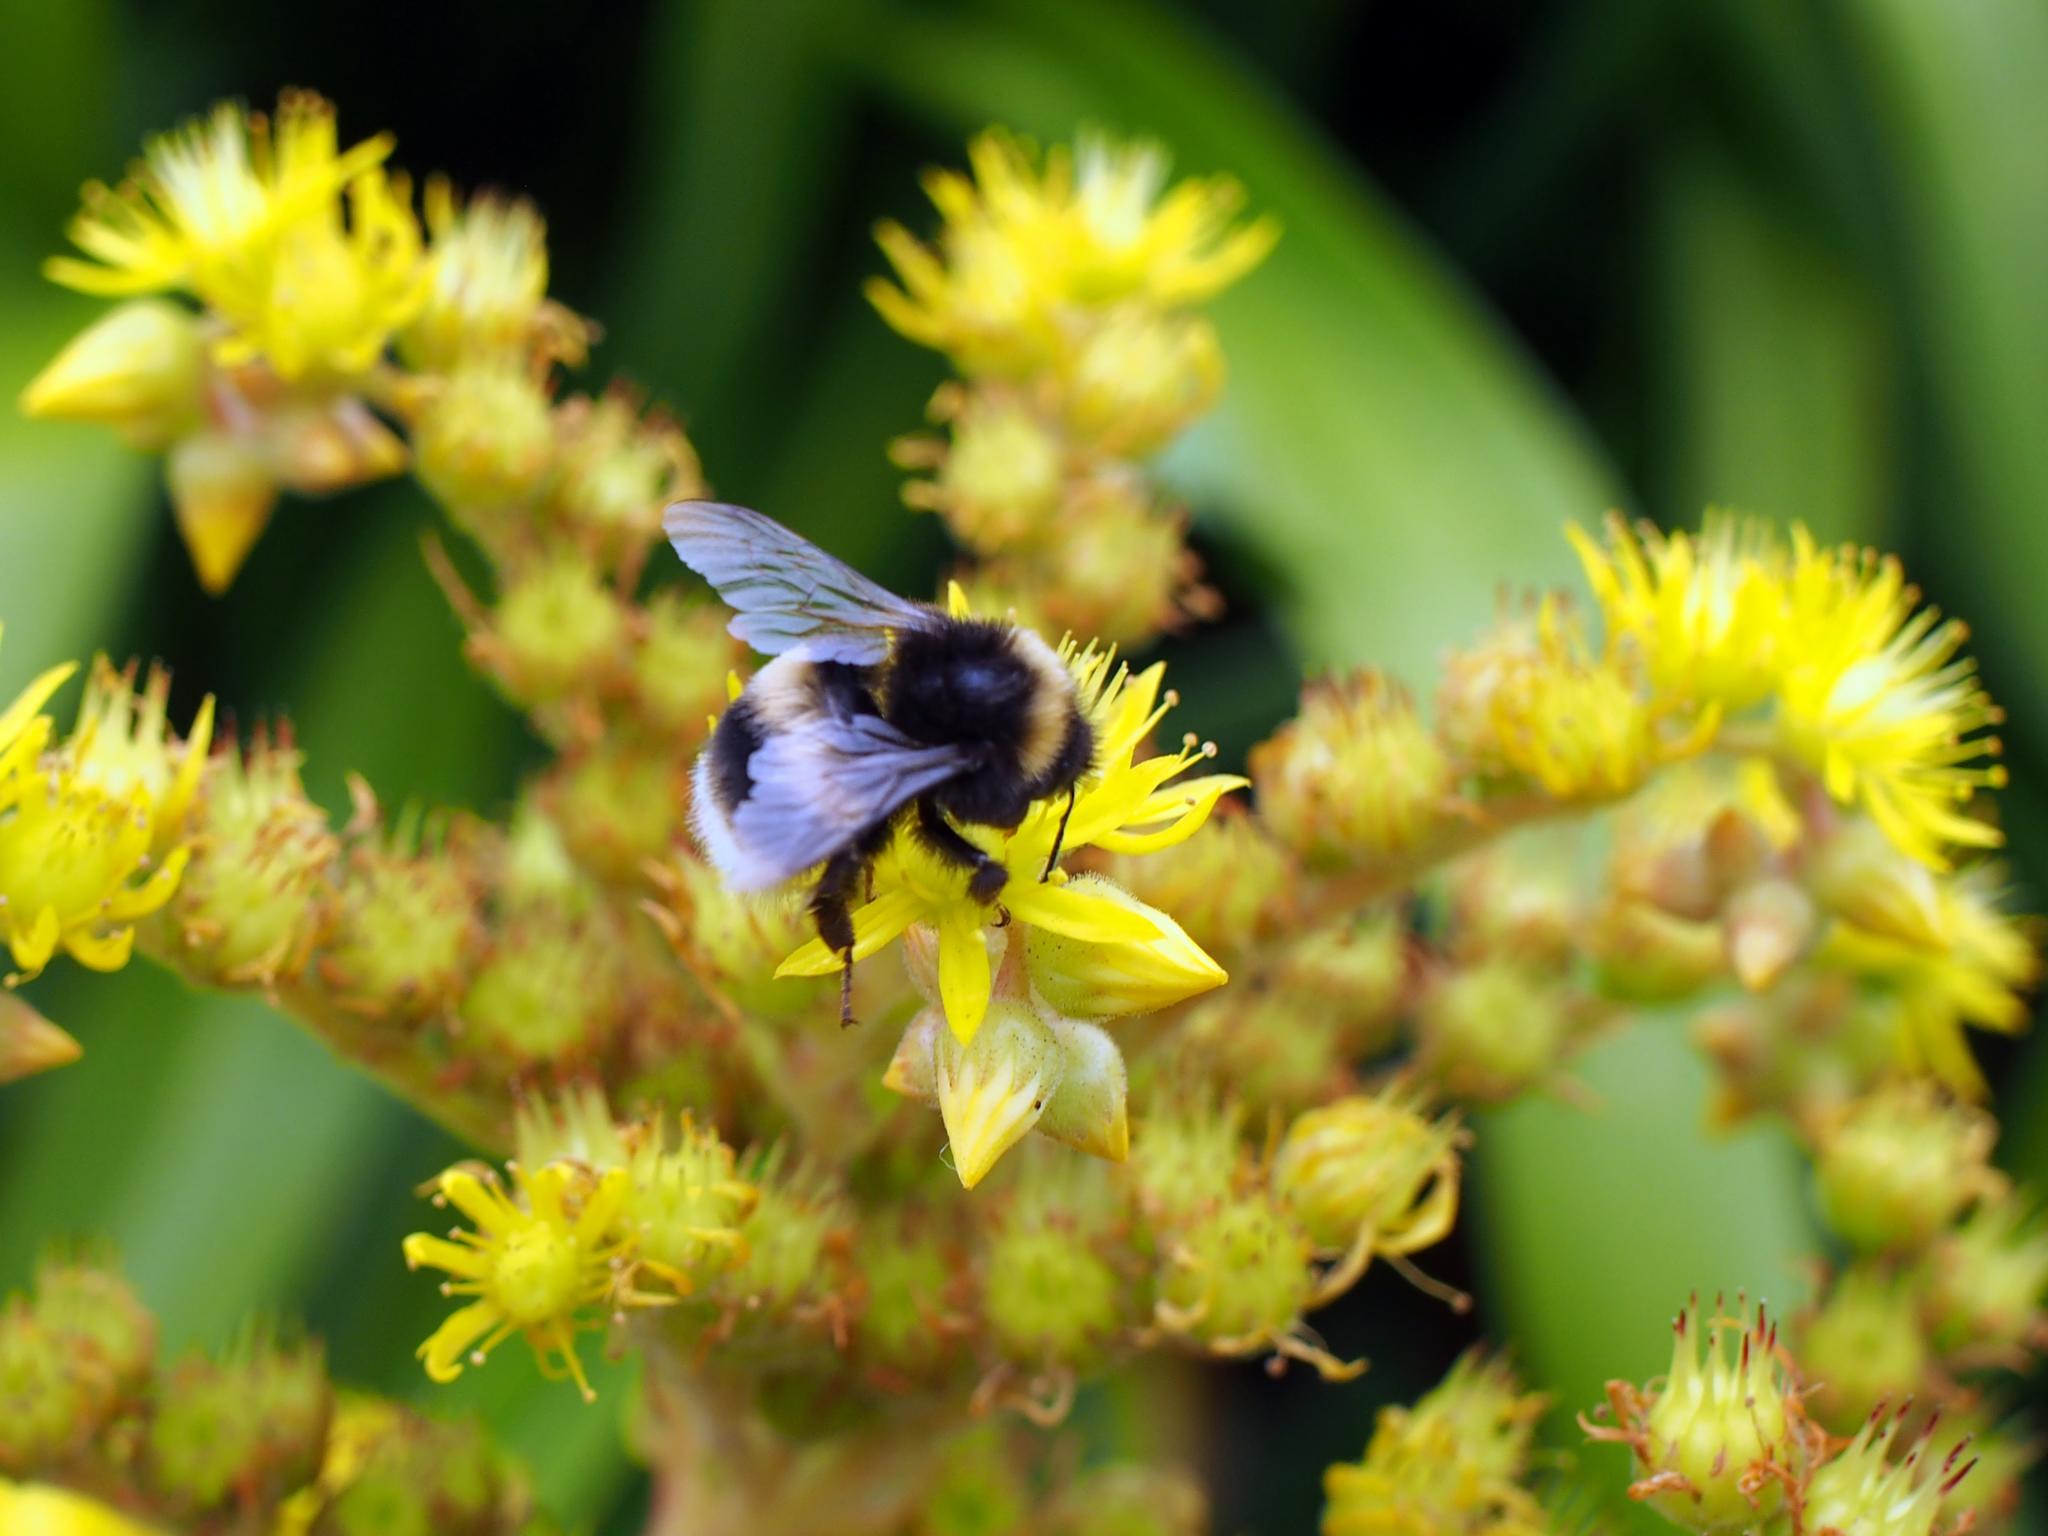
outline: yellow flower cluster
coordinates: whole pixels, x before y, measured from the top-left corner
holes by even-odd
[[[1604,545],[1575,527],[1570,532],[1608,625],[1610,651],[1635,662],[1647,679],[1652,704],[1694,709],[1704,730],[1719,717],[1767,705],[1767,745],[1810,768],[1836,802],[1864,809],[1900,849],[1933,868],[1946,868],[1953,848],[1985,848],[2001,840],[1993,825],[1966,812],[1975,792],[2005,782],[1996,739],[1983,733],[2002,718],[1976,680],[1974,664],[1959,654],[1968,631],[1921,604],[1896,559],[1853,548],[1823,549],[1799,526],[1784,540],[1767,523],[1712,517],[1702,535],[1665,534],[1612,519]]]
[[[162,452],[177,520],[203,587],[219,593],[235,578],[284,491],[319,496],[400,472],[412,455],[386,417],[416,426],[445,397],[488,425],[450,443],[446,420],[429,444],[443,480],[451,459],[474,480],[509,460],[545,470],[551,429],[539,377],[554,361],[581,362],[590,328],[548,297],[544,225],[529,204],[481,194],[464,206],[443,179],[428,182],[423,231],[407,177],[385,170],[394,143],[388,134],[342,149],[332,106],[312,92],[286,91],[273,117],[229,102],[150,143],[119,187],[90,183],[68,233],[84,255],[52,257],[44,271],[57,283],[122,301],[72,341],[22,393],[28,414],[111,425],[139,447]],[[197,312],[157,295],[179,295],[197,304]]]
[[[907,503],[942,514],[959,540],[983,562],[973,585],[996,610],[1012,607],[1049,628],[1135,641],[1207,603],[1177,517],[1158,508],[1136,467],[1213,404],[1224,382],[1221,346],[1211,322],[1191,311],[1262,261],[1278,234],[1271,220],[1235,223],[1244,192],[1229,178],[1189,179],[1169,187],[1163,150],[1093,136],[1046,152],[992,130],[970,145],[971,174],[935,170],[926,183],[943,223],[934,249],[891,222],[877,232],[900,282],[874,279],[867,293],[885,320],[908,338],[946,353],[967,382],[942,387],[930,411],[949,439],[905,438],[894,449],[901,466],[933,472],[905,488]]]
[[[74,670],[66,665],[44,672],[0,716],[0,921],[15,967],[9,985],[38,975],[59,949],[95,971],[124,966],[134,946],[134,922],[158,910],[172,897],[190,852],[179,839],[211,737],[212,699],[205,700],[186,740],[170,733],[165,716],[169,678],[156,670],[138,695],[134,669],[115,671],[102,657],[94,665],[74,732],[59,742],[42,707]]]

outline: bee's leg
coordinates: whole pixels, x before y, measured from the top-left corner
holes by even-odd
[[[920,838],[934,854],[970,872],[969,893],[977,902],[986,905],[994,901],[1008,879],[1008,869],[959,833],[945,818],[928,797],[917,800],[917,831]]]
[[[841,983],[841,1027],[854,1025],[851,1006],[854,930],[850,909],[851,893],[865,866],[865,861],[855,852],[843,851],[827,861],[809,900],[809,909],[821,941],[842,958]]]
[[[1066,805],[1060,817],[1053,843],[1040,877],[1040,883],[1049,882],[1058,863],[1071,817],[1075,808],[1077,796],[1077,785],[1070,785]]]

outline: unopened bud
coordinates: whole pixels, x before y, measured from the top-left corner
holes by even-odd
[[[445,849],[412,856],[365,846],[351,853],[329,921],[331,936],[319,963],[319,973],[347,1009],[373,1017],[425,1018],[452,1005],[465,985],[472,954],[482,941],[475,886],[465,868]]]
[[[1985,1112],[1949,1101],[1926,1082],[1906,1081],[1883,1087],[1854,1102],[1822,1135],[1814,1176],[1820,1205],[1828,1224],[1855,1248],[1866,1252],[1921,1249],[1973,1200],[1998,1188],[1998,1178],[1988,1165],[1997,1125]]]
[[[1059,508],[1065,473],[1063,444],[1032,408],[1008,395],[971,397],[955,417],[936,480],[910,483],[905,499],[940,512],[957,538],[970,549],[985,555],[996,555],[1041,543],[1051,531]]]
[[[77,1061],[83,1049],[73,1037],[46,1019],[15,992],[0,993],[0,1085]]]
[[[576,860],[598,877],[619,886],[639,885],[646,865],[666,857],[684,835],[689,793],[688,763],[658,744],[613,738],[562,759],[542,789],[542,802]]]
[[[1060,538],[1022,568],[1033,578],[1023,586],[1049,631],[1089,635],[1107,644],[1135,645],[1153,637],[1175,620],[1184,602],[1199,602],[1198,564],[1187,549],[1182,519],[1158,512],[1144,488],[1129,478],[1097,476],[1070,489]]]
[[[1805,1376],[1815,1383],[1810,1401],[1815,1417],[1836,1433],[1847,1433],[1883,1403],[1896,1403],[1925,1391],[1933,1361],[1915,1297],[1901,1280],[1870,1264],[1858,1264],[1840,1274],[1820,1304],[1802,1318],[1795,1352]]]
[[[993,1003],[970,1043],[962,1045],[949,1030],[935,1042],[934,1085],[949,1141],[952,1164],[964,1187],[974,1189],[1007,1151],[1036,1126],[1060,1080],[1066,1062],[1055,1032],[1027,1005],[1000,998]]]
[[[324,813],[306,797],[299,775],[299,755],[282,739],[274,745],[261,734],[246,749],[217,753],[209,764],[189,822],[196,852],[166,912],[182,964],[215,984],[271,986],[298,975],[308,959],[330,905],[324,898],[339,849]]]
[[[329,495],[393,476],[405,470],[410,459],[405,443],[357,398],[342,396],[317,404],[297,405],[279,409],[266,422],[269,453],[281,486],[303,495]]]
[[[1053,1536],[1204,1536],[1209,1529],[1208,1503],[1199,1483],[1186,1473],[1153,1467],[1115,1463],[1093,1467],[1057,1497],[1050,1515]]]
[[[474,1031],[479,1043],[518,1066],[561,1062],[598,1052],[609,1039],[619,1015],[617,938],[592,919],[575,919],[542,903],[501,921],[457,1011],[464,1026]]]
[[[1118,855],[1108,867],[1111,878],[1145,903],[1173,914],[1196,944],[1227,963],[1278,931],[1293,892],[1294,861],[1259,818],[1245,812],[1235,799],[1226,799],[1195,833],[1174,845],[1140,855]]]
[[[513,363],[466,367],[447,378],[420,411],[413,434],[419,480],[447,508],[456,522],[488,539],[502,519],[539,490],[554,455],[554,438],[547,396],[525,365]]]
[[[1678,1317],[1672,1367],[1661,1383],[1639,1390],[1625,1383],[1609,1383],[1609,1396],[1623,1422],[1591,1430],[1595,1437],[1629,1445],[1642,1481],[1636,1494],[1667,1519],[1702,1536],[1728,1536],[1763,1528],[1785,1502],[1786,1482],[1795,1474],[1804,1438],[1800,1400],[1777,1355],[1776,1332],[1760,1306],[1753,1321],[1704,1313],[1696,1304]]]
[[[227,589],[269,520],[278,497],[278,485],[262,453],[249,442],[226,433],[204,432],[182,439],[170,451],[165,469],[176,522],[202,587],[215,596]]]
[[[854,1262],[864,1282],[866,1304],[857,1324],[861,1349],[878,1362],[899,1368],[925,1367],[945,1351],[946,1340],[940,1326],[951,1311],[954,1275],[940,1244],[931,1237],[885,1223],[864,1223]]]
[[[671,589],[650,598],[643,611],[645,624],[632,660],[634,692],[641,718],[661,732],[695,745],[707,733],[706,719],[727,708],[726,678],[741,659],[741,646],[727,631],[728,614],[712,606],[684,601]]]
[[[1452,781],[1449,760],[1403,690],[1371,672],[1357,672],[1305,688],[1299,715],[1271,739],[1252,750],[1250,764],[1262,815],[1284,841],[1320,865],[1340,865],[1399,855],[1419,845],[1446,816]]]
[[[174,1507],[195,1518],[227,1507],[237,1499],[275,1500],[310,1480],[318,1468],[331,1399],[319,1353],[312,1350],[289,1350],[258,1340],[242,1347],[240,1357],[218,1362],[192,1357],[175,1367],[161,1384],[144,1451],[151,1485]]]
[[[1718,925],[1678,917],[1656,904],[1619,896],[1602,908],[1591,929],[1588,946],[1596,962],[1599,987],[1604,996],[1623,1002],[1657,1003],[1690,997],[1723,973],[1726,960],[1725,936]]]
[[[1318,1286],[1313,1243],[1288,1211],[1262,1190],[1232,1197],[1176,1230],[1157,1281],[1157,1317],[1164,1329],[1221,1355],[1237,1355],[1282,1348],[1295,1337]]]
[[[1149,1222],[1162,1227],[1178,1227],[1192,1222],[1230,1197],[1240,1185],[1239,1173],[1248,1166],[1242,1147],[1242,1116],[1238,1111],[1195,1102],[1155,1112],[1140,1125],[1133,1142],[1130,1170],[1139,1208]]]
[[[197,422],[202,406],[207,351],[196,315],[162,299],[136,299],[115,306],[78,335],[21,391],[20,406],[25,415],[37,418],[91,422],[112,426],[138,448],[157,449],[185,434]]]
[[[1057,1041],[1061,1060],[1059,1082],[1047,1099],[1036,1128],[1040,1135],[1087,1154],[1113,1162],[1123,1162],[1128,1155],[1127,1078],[1123,1055],[1108,1032],[1095,1024],[1068,1019],[1047,1019]]]
[[[1205,317],[1162,313],[1146,305],[1131,304],[1112,311],[1084,341],[1072,367],[1069,418],[1077,432],[1108,454],[1139,458],[1156,451],[1213,404],[1223,383],[1223,355],[1213,326]]]
[[[1982,1202],[1954,1231],[1941,1239],[1929,1254],[1921,1273],[1921,1286],[1936,1342],[1944,1351],[2012,1361],[2023,1360],[2045,1337],[2043,1305],[2048,1298],[2048,1227],[2015,1190],[2006,1190]]]
[[[1728,902],[1723,919],[1729,963],[1738,980],[1751,992],[1766,992],[1807,952],[1815,936],[1816,918],[1813,902],[1799,886],[1784,879],[1758,880],[1735,894]]]
[[[1912,1405],[1908,1400],[1894,1409],[1877,1407],[1853,1440],[1822,1463],[1812,1475],[1805,1494],[1803,1516],[1807,1528],[1824,1532],[1872,1532],[1887,1536],[1937,1536],[1943,1524],[1943,1497],[1968,1470],[1968,1451],[1944,1461],[1932,1456],[1928,1439],[1922,1434],[1896,1462],[1890,1458],[1891,1447]]]
[[[1495,1101],[1506,1100],[1547,1080],[1559,1068],[1573,1029],[1568,1003],[1555,980],[1506,958],[1487,958],[1441,977],[1424,1000],[1419,1022],[1418,1072],[1451,1097]]]
[[[1352,1095],[1298,1116],[1287,1130],[1271,1170],[1271,1187],[1323,1252],[1341,1252],[1359,1243],[1379,1253],[1405,1254],[1445,1237],[1457,1208],[1459,1131],[1453,1118],[1431,1120],[1419,1111],[1417,1096],[1395,1087],[1374,1096]]]
[[[524,704],[547,703],[569,695],[588,696],[602,692],[619,671],[627,654],[626,616],[617,594],[591,563],[572,552],[560,552],[527,565],[507,583],[492,614],[488,630],[471,638],[472,652],[514,699]]]
[[[634,561],[659,533],[663,507],[672,500],[702,492],[698,457],[680,427],[659,412],[644,417],[637,402],[617,392],[596,400],[574,399],[556,410],[557,472],[551,493],[552,511],[593,557],[606,562]]]
[[[1008,1353],[1024,1362],[1080,1365],[1092,1361],[1119,1324],[1120,1283],[1094,1237],[1058,1220],[1012,1219],[996,1235],[987,1249],[984,1306],[991,1327]]]

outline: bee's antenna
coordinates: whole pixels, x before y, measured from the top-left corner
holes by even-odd
[[[1048,882],[1060,856],[1068,826],[1075,807],[1078,785],[1070,785],[1068,799],[1058,824],[1054,841],[1040,878],[1040,883]]]

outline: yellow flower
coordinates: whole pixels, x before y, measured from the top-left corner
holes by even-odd
[[[1710,704],[1689,721],[1674,719],[1642,696],[1621,657],[1610,655],[1597,660],[1589,656],[1582,630],[1558,602],[1547,598],[1538,610],[1532,647],[1500,658],[1507,671],[1489,691],[1493,751],[1506,767],[1523,775],[1558,799],[1602,801],[1630,794],[1659,766],[1700,752],[1710,743],[1720,723],[1720,707]]]
[[[101,659],[97,665],[72,737],[50,751],[51,722],[35,712],[70,672],[67,666],[46,673],[0,719],[0,923],[17,969],[9,983],[32,977],[44,968],[60,946],[82,965],[108,971],[124,965],[134,945],[134,921],[161,908],[175,890],[190,850],[173,846],[194,789],[211,729],[211,700],[203,705],[189,742],[174,748],[162,716],[168,679],[155,673],[139,702],[132,691],[133,673],[117,673]]]
[[[1068,643],[1061,647],[1097,736],[1097,760],[1071,804],[1064,794],[1037,803],[1013,833],[969,825],[961,833],[1006,867],[1009,877],[997,900],[1007,918],[970,897],[966,872],[934,855],[915,837],[898,836],[875,862],[874,897],[853,914],[856,961],[878,952],[916,924],[927,924],[937,935],[937,987],[950,1028],[963,1043],[971,1040],[987,1012],[993,985],[991,943],[1003,943],[1003,924],[1013,921],[1086,944],[1198,949],[1163,915],[1119,891],[1114,897],[1048,867],[1063,818],[1062,857],[1089,846],[1131,855],[1168,847],[1189,837],[1207,818],[1221,796],[1247,782],[1232,775],[1208,775],[1171,783],[1206,755],[1191,743],[1173,753],[1137,758],[1137,750],[1175,699],[1161,701],[1162,663],[1134,676],[1109,653]],[[843,958],[815,938],[784,959],[777,977],[830,975],[839,970]],[[1210,968],[1188,965],[1189,996],[1225,980],[1221,967]],[[1146,960],[1133,956],[1133,969],[1156,971],[1159,950]]]
[[[1605,618],[1611,642],[1627,640],[1640,654],[1652,687],[1663,697],[1719,704],[1732,713],[1763,701],[1776,681],[1785,605],[1786,553],[1774,527],[1760,519],[1710,513],[1697,537],[1682,532],[1666,535],[1646,523],[1632,526],[1617,514],[1609,516],[1605,548],[1575,524],[1566,528]]]
[[[2028,923],[2002,910],[1996,871],[1983,865],[1943,879],[1935,894],[1933,934],[1925,941],[1866,928],[1845,920],[1833,925],[1818,954],[1822,962],[1888,988],[1896,1011],[1897,1044],[1902,1063],[1911,1070],[1931,1072],[1959,1091],[1981,1097],[1986,1087],[1965,1039],[1967,1025],[2012,1035],[2025,1027],[2030,1013],[2022,993],[2039,978],[2039,961]]]
[[[1835,800],[1863,807],[1901,850],[1935,868],[1947,868],[1946,846],[1989,847],[2001,841],[1996,828],[1967,814],[1962,805],[1980,788],[2004,783],[2003,767],[1983,761],[2000,750],[1996,739],[1978,733],[2003,718],[1976,680],[1974,662],[1957,655],[1968,633],[1964,625],[1921,607],[1897,560],[1864,549],[1819,550],[1804,530],[1796,527],[1783,650],[1787,665],[1778,693],[1780,730],[1786,747],[1812,765]]]
[[[106,1505],[55,1486],[32,1483],[14,1484],[0,1479],[0,1528],[13,1536],[154,1536],[154,1528],[137,1523]]]
[[[407,1267],[433,1266],[456,1277],[442,1285],[444,1295],[476,1298],[451,1315],[418,1349],[430,1379],[451,1382],[467,1363],[477,1363],[513,1333],[524,1333],[545,1376],[569,1375],[586,1401],[595,1399],[575,1348],[583,1310],[614,1295],[616,1265],[630,1245],[612,1231],[631,1184],[624,1168],[612,1168],[597,1176],[573,1163],[553,1162],[531,1174],[511,1164],[515,1192],[459,1167],[440,1176],[436,1203],[452,1204],[474,1224],[475,1230],[456,1228],[449,1239],[416,1232],[403,1241]]]
[[[1245,197],[1230,178],[1188,179],[1167,190],[1165,154],[1157,145],[1084,138],[1076,156],[1061,146],[1040,159],[1033,146],[993,129],[969,144],[972,175],[935,170],[925,185],[944,222],[936,252],[893,223],[883,224],[877,236],[902,285],[874,279],[867,293],[887,322],[911,340],[945,351],[967,373],[1024,373],[1061,359],[1082,310],[1130,299],[1170,308],[1203,301],[1263,260],[1278,235],[1270,219],[1232,226]]]
[[[449,182],[437,177],[428,181],[423,202],[431,242],[428,254],[429,284],[422,308],[399,338],[400,349],[415,367],[444,374],[462,363],[526,361],[536,347],[543,357],[576,365],[584,359],[589,337],[587,323],[546,298],[549,269],[544,222],[530,202],[479,192],[461,206]]]
[[[404,178],[387,179],[380,165],[392,147],[387,135],[339,152],[332,106],[310,92],[283,95],[275,124],[232,103],[151,142],[131,180],[116,191],[91,183],[69,234],[96,262],[58,256],[44,266],[51,279],[90,293],[126,295],[177,289],[192,293],[227,324],[215,353],[225,365],[264,360],[283,378],[359,374],[376,361],[394,331],[416,312],[426,292],[418,229]]]

